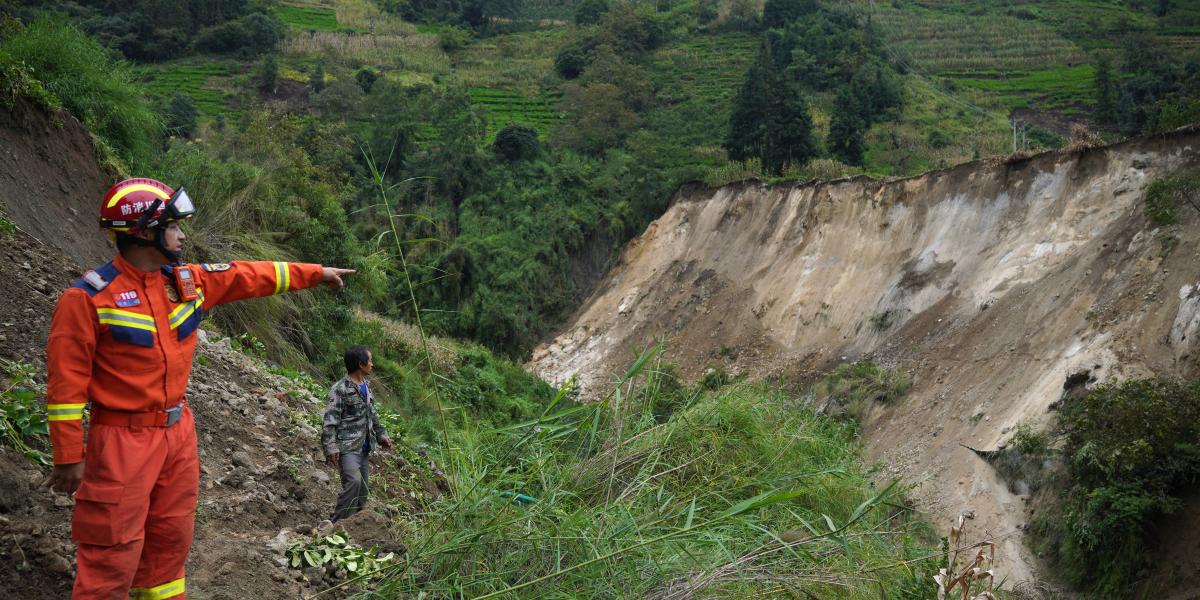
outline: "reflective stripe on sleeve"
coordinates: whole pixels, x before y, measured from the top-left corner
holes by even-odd
[[[135,587],[130,590],[132,600],[159,600],[173,597],[185,593],[185,578],[181,578],[152,588],[139,588]]]
[[[82,403],[75,404],[47,404],[47,417],[48,421],[58,421],[81,420],[83,409],[87,405]]]
[[[284,262],[273,262],[275,271],[276,281],[274,294],[278,294],[289,291],[290,285],[290,272],[288,263]]]

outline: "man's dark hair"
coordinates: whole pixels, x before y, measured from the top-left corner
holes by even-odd
[[[366,365],[370,360],[370,355],[368,350],[362,346],[354,346],[345,351],[344,358],[344,363],[348,374],[358,371],[361,367]]]

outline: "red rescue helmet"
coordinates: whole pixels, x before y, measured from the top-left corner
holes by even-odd
[[[115,232],[127,233],[162,226],[168,222],[186,219],[194,214],[194,206],[187,193],[181,186],[177,191],[157,180],[145,178],[134,178],[122,181],[111,187],[101,203],[99,218],[101,227]]]

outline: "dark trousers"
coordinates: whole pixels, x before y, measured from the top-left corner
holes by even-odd
[[[340,457],[340,471],[342,486],[342,490],[337,499],[335,511],[331,518],[334,522],[352,515],[360,511],[366,505],[368,493],[369,458],[369,452],[358,451],[350,453],[343,453]]]

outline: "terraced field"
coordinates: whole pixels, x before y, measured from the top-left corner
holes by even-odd
[[[1078,65],[1086,61],[1087,57],[1076,44],[1062,36],[1049,25],[1004,14],[985,12],[977,14],[961,10],[938,10],[906,5],[902,10],[885,3],[873,4],[865,8],[891,50],[919,71],[934,74],[951,71],[994,70],[1029,70]]]
[[[994,93],[1009,108],[1027,108],[1034,107],[1040,110],[1052,110],[1068,114],[1078,112],[1080,107],[1092,103],[1094,95],[1094,67],[1085,64],[1077,66],[1026,72],[999,73],[995,72],[961,73],[945,74],[954,77],[955,84]]]
[[[470,88],[469,93],[474,104],[482,108],[487,118],[487,138],[489,142],[498,130],[511,123],[518,123],[532,126],[544,138],[555,125],[561,120],[562,116],[556,106],[562,94],[556,93],[531,97],[514,90],[483,88]]]
[[[192,63],[167,63],[146,67],[140,70],[142,78],[151,92],[165,99],[180,91],[185,92],[191,96],[201,114],[210,118],[220,114],[232,117],[240,113],[228,103],[234,94],[228,89],[229,79],[234,73],[235,63],[205,61]]]
[[[289,4],[276,7],[276,13],[281,20],[288,25],[300,30],[311,31],[336,31],[341,29],[334,9],[318,5],[303,5]]]
[[[722,35],[697,37],[659,49],[650,58],[647,65],[650,77],[656,87],[659,106],[646,115],[646,124],[655,131],[670,135],[672,140],[686,147],[701,149],[719,146],[725,135],[733,98],[742,82],[745,71],[753,61],[759,41],[755,35],[743,33],[731,33]]]

